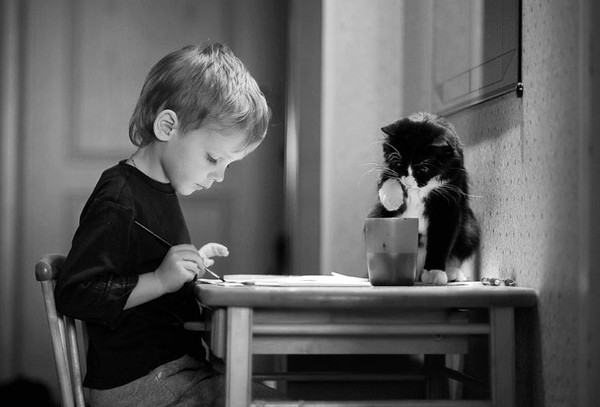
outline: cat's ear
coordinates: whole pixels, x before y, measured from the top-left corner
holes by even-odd
[[[393,123],[381,128],[381,131],[388,135],[389,136],[395,136],[399,127],[399,121],[397,121]]]

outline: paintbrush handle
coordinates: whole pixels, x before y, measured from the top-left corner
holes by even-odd
[[[204,270],[214,277],[224,282],[226,281],[220,276],[206,267],[204,267]]]
[[[172,247],[173,245],[146,227],[136,220],[135,219],[134,223],[151,235],[169,247]]]

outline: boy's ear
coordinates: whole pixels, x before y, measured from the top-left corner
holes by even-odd
[[[178,127],[178,120],[177,116],[175,112],[167,109],[168,110],[163,110],[158,113],[154,121],[154,128],[153,126],[154,133],[158,140],[163,141],[168,141],[172,135],[174,131],[177,131]]]

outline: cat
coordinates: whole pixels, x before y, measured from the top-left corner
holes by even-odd
[[[419,237],[418,262],[416,279],[426,284],[445,285],[449,281],[463,281],[467,279],[461,268],[465,260],[472,258],[480,247],[480,230],[478,222],[469,204],[469,180],[464,165],[462,145],[453,125],[444,117],[426,112],[419,112],[399,120],[381,129],[386,136],[383,142],[383,154],[384,164],[377,183],[379,201],[373,208],[368,217],[419,218]]]

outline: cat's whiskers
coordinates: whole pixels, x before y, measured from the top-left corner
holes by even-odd
[[[385,173],[394,177],[397,177],[398,175],[395,171],[380,163],[369,162],[369,163],[360,164],[359,166],[363,166],[370,165],[374,167],[372,168],[362,175],[369,173],[373,171],[378,170],[382,173]]]
[[[384,167],[384,165],[380,163],[374,162],[365,162],[367,163],[359,164],[359,167],[370,165],[377,167]]]
[[[456,196],[452,194],[442,186],[430,190],[432,194],[433,193],[437,194],[449,202],[451,198],[453,200],[455,205],[458,204],[458,200]]]
[[[466,193],[458,187],[454,185],[450,184],[447,184],[443,185],[436,189],[443,189],[448,193],[455,192],[467,197],[474,198],[482,198],[482,196],[470,194]]]
[[[379,171],[380,175],[385,174],[389,175],[394,178],[396,177],[396,174],[393,174],[393,172],[389,170],[376,168],[372,168],[361,174],[361,177],[365,176],[375,171]]]
[[[457,170],[464,173],[467,173],[466,169],[458,167],[449,167],[448,170]]]
[[[401,160],[402,156],[398,150],[391,144],[389,142],[383,141],[382,144],[386,144],[387,145],[395,151],[395,152]]]
[[[453,189],[465,196],[471,197],[474,198],[483,198],[483,196],[479,195],[475,195],[466,193],[458,187],[454,185],[448,184],[447,184],[444,186],[450,189]]]
[[[391,163],[393,163],[397,161],[401,161],[401,157],[396,153],[391,153],[388,157],[388,161]]]
[[[379,171],[379,175],[380,177],[385,174],[386,175],[390,178],[398,178],[398,174],[394,171],[390,169],[386,166],[379,163],[375,163],[371,162],[372,163],[367,163],[361,164],[358,166],[363,166],[370,165],[374,167],[361,174],[360,176],[357,183],[360,184],[360,183],[365,176],[374,171]]]

